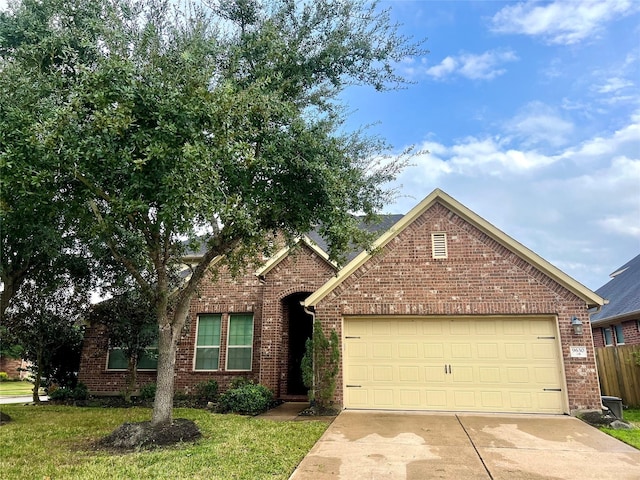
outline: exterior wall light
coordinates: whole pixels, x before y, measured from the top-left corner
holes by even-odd
[[[571,324],[573,328],[575,336],[576,335],[582,335],[583,333],[583,324],[578,318],[574,316],[571,320]]]

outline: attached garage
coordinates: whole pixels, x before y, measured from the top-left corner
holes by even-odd
[[[335,329],[341,341],[342,360],[333,403],[352,409],[459,411],[563,414],[600,409],[601,403],[592,337],[588,325],[588,309],[605,304],[603,299],[440,190],[435,190],[374,242],[371,250],[360,253],[324,285],[306,299],[304,304],[327,333]],[[574,329],[573,324],[584,324],[583,330]]]
[[[512,317],[344,317],[344,408],[363,409],[433,410],[495,412],[519,412],[560,414],[567,411],[562,363],[555,317],[534,316]]]

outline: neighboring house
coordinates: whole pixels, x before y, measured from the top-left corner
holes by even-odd
[[[595,292],[599,295],[608,300],[608,303],[590,315],[593,333],[594,345],[598,347],[624,345],[640,345],[640,254],[611,274],[612,279]]]
[[[602,305],[604,300],[440,190],[435,190],[404,217],[400,217],[375,241],[373,253],[361,252],[339,270],[328,259],[319,239],[302,238],[294,248],[284,248],[260,268],[233,279],[226,271],[202,283],[199,297],[192,301],[189,320],[178,348],[176,366],[176,390],[190,392],[196,383],[215,378],[223,391],[234,377],[245,376],[269,387],[281,399],[304,398],[306,391],[301,381],[300,366],[305,340],[311,335],[313,318],[320,322],[327,333],[335,329],[340,340],[342,356],[334,402],[346,408],[551,413],[558,414],[602,408],[590,327],[576,335],[571,321],[579,320],[588,327],[588,309]],[[89,327],[86,333],[79,379],[94,393],[114,394],[124,389],[124,366],[112,363],[106,350],[98,348],[101,330]],[[139,374],[139,385],[154,381],[155,373],[152,366]]]
[[[25,360],[18,358],[13,358],[5,356],[0,355],[0,372],[4,372],[8,374],[9,378],[22,380],[26,379],[29,375],[28,369],[29,365]]]

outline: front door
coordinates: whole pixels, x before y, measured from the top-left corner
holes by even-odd
[[[305,351],[306,340],[312,337],[313,325],[312,316],[305,312],[300,302],[304,300],[309,294],[307,293],[298,293],[290,296],[284,299],[284,305],[288,318],[288,344],[287,367],[287,387],[286,391],[288,395],[307,395],[308,389],[303,385],[302,376],[301,364]]]

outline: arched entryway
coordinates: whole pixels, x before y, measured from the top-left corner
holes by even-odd
[[[305,344],[307,339],[312,337],[313,325],[313,319],[311,315],[305,312],[301,302],[311,294],[308,292],[302,292],[289,295],[282,300],[282,304],[287,335],[283,346],[286,353],[286,385],[283,390],[286,396],[300,396],[307,395],[307,388],[303,385],[302,377],[301,362],[305,352]]]

